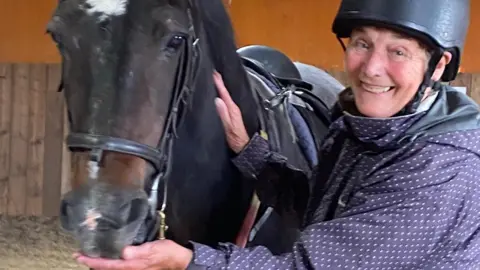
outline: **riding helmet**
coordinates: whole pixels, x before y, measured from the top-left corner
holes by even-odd
[[[464,46],[470,19],[470,0],[342,0],[333,23],[332,29],[339,39],[349,37],[353,28],[362,25],[370,25],[389,28],[397,30],[419,39],[426,45],[432,48],[450,52],[452,56],[451,62],[446,67],[441,79],[443,81],[450,81],[454,80],[458,72],[461,56]],[[429,64],[435,66],[437,62]]]

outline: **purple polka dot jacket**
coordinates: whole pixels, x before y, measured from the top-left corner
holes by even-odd
[[[192,241],[194,256],[188,269],[380,269],[462,269],[480,269],[480,114],[477,105],[467,96],[447,86],[440,86],[440,90],[425,100],[417,113],[383,119],[362,117],[357,114],[346,112],[353,102],[350,90],[346,89],[340,96],[339,108],[345,109],[333,123],[323,144],[318,166],[313,172],[314,185],[309,183],[311,178],[292,166],[280,155],[269,151],[268,144],[262,137],[255,135],[245,149],[233,161],[245,175],[255,175],[260,199],[283,214],[296,215],[302,220],[302,231],[291,253],[275,256],[265,247],[240,248],[230,243],[220,243],[216,249]]]

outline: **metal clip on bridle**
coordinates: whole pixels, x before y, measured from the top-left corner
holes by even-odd
[[[166,159],[164,163],[165,165],[155,178],[152,184],[150,196],[148,200],[151,207],[151,211],[150,213],[152,217],[157,217],[158,226],[159,230],[158,234],[157,239],[161,240],[165,239],[165,235],[168,228],[166,224],[166,216],[165,212],[167,203],[168,187],[168,182],[167,180],[171,170],[172,165],[171,158],[171,154],[173,147],[173,138],[172,134],[167,134],[168,138],[166,138],[168,145]],[[163,198],[161,208],[157,210],[158,187],[163,180],[164,185]]]

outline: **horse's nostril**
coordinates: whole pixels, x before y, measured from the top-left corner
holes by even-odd
[[[104,231],[117,230],[121,228],[123,226],[116,221],[108,217],[104,216],[103,215],[100,219],[99,217],[95,229],[98,231]]]
[[[122,212],[122,216],[126,217],[126,224],[128,224],[144,217],[148,208],[148,204],[146,200],[140,199],[134,199],[127,205],[123,206],[121,210]]]
[[[67,201],[63,200],[61,201],[60,210],[60,215],[64,216],[68,216],[70,206],[69,205]]]
[[[73,210],[67,199],[66,201],[65,199],[61,201],[60,210],[60,221],[61,225],[64,229],[68,231],[72,231],[73,229],[73,225],[72,227],[73,222],[71,222],[71,220],[73,217]]]

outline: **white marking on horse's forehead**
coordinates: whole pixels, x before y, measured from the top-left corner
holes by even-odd
[[[101,19],[103,19],[110,16],[119,16],[125,14],[126,12],[128,0],[86,0],[86,4],[90,6],[86,10],[87,14],[101,13]]]

